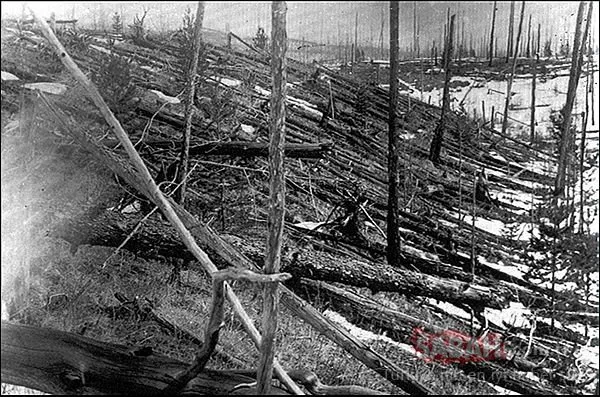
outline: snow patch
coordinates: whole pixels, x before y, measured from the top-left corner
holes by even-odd
[[[325,222],[312,222],[308,221],[306,222],[302,222],[294,224],[293,226],[304,229],[310,230],[314,230],[321,226],[325,224]]]
[[[32,83],[24,84],[23,87],[27,89],[34,90],[38,90],[47,93],[57,95],[62,95],[67,91],[67,87],[63,84],[57,83],[52,83],[42,82],[40,83]]]
[[[111,54],[111,51],[106,49],[102,47],[91,44],[90,43],[89,47],[103,53],[110,54]]]
[[[227,87],[236,87],[241,85],[241,81],[234,79],[223,77],[211,76],[209,78],[219,82],[220,85]]]
[[[250,125],[242,124],[241,123],[241,128],[243,132],[251,134],[255,132],[256,130],[256,128]]]
[[[254,90],[258,93],[265,96],[270,96],[271,92],[270,91],[265,89],[258,85],[255,85]]]
[[[166,95],[160,91],[153,89],[149,91],[151,92],[157,96],[159,101],[165,103],[173,104],[177,104],[181,103],[181,102],[179,98]]]
[[[422,356],[411,345],[397,342],[391,339],[384,334],[378,335],[355,326],[349,322],[345,317],[334,311],[328,309],[322,314],[326,317],[349,331],[353,336],[362,341],[380,341],[391,344],[411,355]]]
[[[516,327],[523,328],[527,328],[531,326],[530,319],[532,314],[530,309],[525,308],[521,303],[515,302],[511,302],[508,308],[502,310],[486,308],[484,310],[484,314],[486,318],[493,319],[496,324],[509,324]]]
[[[522,265],[518,263],[514,265],[506,265],[502,262],[497,263],[493,263],[488,261],[482,256],[478,256],[477,258],[480,263],[484,265],[516,278],[519,279],[524,280],[523,276],[527,272],[528,268],[526,265]]]
[[[1,71],[1,80],[4,81],[19,80],[19,78],[13,74],[5,71]]]

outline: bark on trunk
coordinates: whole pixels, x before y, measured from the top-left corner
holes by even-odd
[[[430,324],[420,319],[386,307],[371,299],[324,282],[303,279],[295,290],[300,291],[309,298],[318,296],[321,300],[329,303],[333,309],[343,315],[356,325],[366,327],[370,330],[377,333],[385,332],[391,339],[414,346],[415,338],[423,337],[423,331],[427,334],[441,334],[448,330]],[[472,357],[469,362],[458,362],[454,364],[467,374],[477,374],[489,382],[523,394],[554,394],[553,390],[529,379],[514,371],[531,371],[537,367],[532,363],[519,357],[513,357],[514,352],[502,351],[509,354],[490,354],[486,357],[490,360],[475,361],[474,352],[483,353],[498,346],[487,342],[496,343],[493,339],[483,339],[479,345],[481,350],[467,350],[431,340],[435,344],[435,353],[445,357]]]
[[[292,274],[296,279],[302,277],[333,282],[338,282],[349,285],[368,288],[374,292],[383,291],[394,292],[410,296],[425,296],[457,304],[466,304],[479,309],[486,307],[495,308],[503,308],[508,306],[508,297],[497,289],[449,279],[445,279],[412,271],[396,269],[387,265],[374,265],[349,258],[342,261],[326,253],[315,254],[308,252],[301,253],[297,252],[289,263],[284,264],[283,270]]]
[[[576,24],[575,38],[574,38],[572,58],[567,96],[565,105],[561,112],[563,116],[563,122],[561,128],[561,136],[559,146],[559,157],[557,174],[555,183],[554,196],[556,197],[564,195],[567,168],[570,160],[570,153],[569,148],[573,136],[571,129],[572,110],[574,105],[575,98],[582,67],[580,60],[580,54],[585,46],[588,27],[591,19],[592,3],[591,1],[588,7],[588,14],[585,32],[582,37],[581,28],[585,6],[585,2],[581,1],[579,6]]]
[[[387,260],[389,265],[396,266],[399,258],[400,241],[398,227],[398,163],[399,159],[398,148],[397,125],[398,91],[398,73],[399,5],[399,1],[390,1],[390,77],[388,133],[388,197],[387,220]]]
[[[267,157],[269,144],[260,142],[210,142],[191,146],[190,145],[189,156],[207,156],[211,155],[216,156]],[[296,144],[286,143],[283,148],[286,158],[322,158],[331,151],[333,147],[333,143],[304,144]],[[147,142],[151,147],[172,146],[172,142],[166,142],[159,144],[155,142]]]
[[[282,292],[281,301],[294,313],[329,338],[367,366],[391,382],[409,393],[432,394],[431,390],[422,384],[413,376],[407,373],[385,357],[373,351],[365,344],[348,332],[335,328],[331,322],[307,302],[301,299],[288,289],[282,286]],[[171,200],[169,200],[171,205],[183,223],[190,231],[199,244],[206,248],[207,254],[215,260],[215,264],[252,269],[258,269],[255,264],[214,233],[211,229],[197,221],[195,217]],[[75,138],[78,143],[114,172],[147,197],[153,197],[148,191],[145,185],[140,182],[128,163],[115,154],[100,146],[85,131],[71,128],[64,122],[65,131]],[[58,119],[63,121],[67,119],[65,115],[55,110],[55,114]],[[257,338],[253,338],[256,344]]]
[[[192,117],[194,109],[195,85],[197,71],[202,39],[202,28],[204,16],[204,1],[198,1],[197,10],[195,21],[191,63],[189,65],[186,88],[185,113],[185,128],[182,141],[180,161],[176,183],[181,185],[175,192],[176,201],[180,204],[184,205],[187,182],[187,174],[188,170],[190,141],[192,126]]]
[[[3,321],[1,327],[2,336],[1,343],[2,353],[0,363],[2,382],[28,387],[52,394],[121,394],[148,395],[159,394],[172,383],[177,374],[185,370],[189,364],[168,357],[139,350],[135,348],[103,342],[74,334],[55,330],[8,323]],[[204,370],[189,383],[182,391],[191,394],[208,394],[212,395],[229,394],[241,383],[252,383],[254,379],[229,371]],[[257,388],[252,387],[238,390],[242,393],[255,394]],[[277,388],[273,390],[279,394],[286,394],[283,389]]]
[[[516,70],[516,66],[518,53],[518,49],[520,41],[524,16],[525,3],[523,0],[521,8],[520,18],[516,42],[514,55],[511,69],[512,71],[507,83],[507,91],[505,101],[504,114],[501,133],[505,135],[508,125],[508,113],[510,104],[510,100],[512,95],[512,85],[514,77]]]
[[[285,176],[284,161],[286,93],[287,69],[286,55],[287,49],[287,36],[286,23],[287,5],[285,1],[272,1],[272,39],[271,58],[272,92],[270,102],[270,118],[269,173],[269,196],[268,235],[263,273],[268,274],[279,272],[281,260],[281,250],[284,228],[285,200]],[[263,315],[262,319],[263,333],[257,377],[258,389],[259,394],[270,394],[273,365],[273,360],[275,353],[275,337],[277,329],[279,297],[278,283],[266,284],[263,288]]]
[[[452,15],[450,22],[449,32],[445,46],[444,64],[445,74],[445,80],[443,94],[443,101],[440,119],[439,123],[435,131],[435,134],[430,147],[429,159],[435,164],[439,164],[441,150],[443,143],[443,139],[447,121],[446,116],[450,111],[450,89],[451,69],[450,71],[453,51],[454,23],[455,15]]]

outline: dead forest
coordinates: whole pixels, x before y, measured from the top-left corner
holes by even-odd
[[[593,86],[598,67],[589,38],[592,2],[581,2],[573,53],[539,58],[543,47],[526,36],[525,2],[515,3],[515,49],[527,41],[527,54],[493,58],[458,55],[454,16],[448,15],[444,44],[415,60],[399,62],[391,23],[390,62],[367,60],[356,50],[348,62],[307,61],[296,55],[299,43],[286,36],[286,2],[274,1],[268,36],[262,29],[252,38],[203,28],[203,1],[186,11],[181,26],[164,35],[148,32],[142,11],[130,25],[115,13],[110,30],[101,32],[31,12],[2,22],[2,288],[1,381],[5,383],[58,394],[598,394],[598,356],[587,362],[581,352],[598,349],[598,230],[589,229],[598,213],[597,192],[586,181],[598,168],[598,134],[594,95],[574,98],[578,87],[569,87],[567,103],[556,116],[551,135],[534,132],[536,106],[524,133],[512,133],[509,114],[512,78],[533,79],[532,102],[538,85],[562,76]],[[505,108],[471,113],[462,106],[469,93],[454,97],[457,86],[473,88],[491,81],[509,81]],[[428,85],[442,91],[443,104],[417,98],[407,92]],[[586,101],[586,112],[571,114],[571,108]],[[473,84],[451,79],[453,75],[473,79]]]

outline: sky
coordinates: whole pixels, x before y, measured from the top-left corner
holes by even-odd
[[[375,1],[334,1],[328,2],[288,2],[287,26],[288,37],[292,38],[331,44],[350,42],[354,40],[356,18],[358,14],[358,26],[357,33],[359,46],[370,44],[379,48],[381,40],[387,48],[389,39],[389,2]],[[419,30],[419,40],[421,48],[429,48],[433,40],[439,41],[443,34],[443,27],[447,10],[461,17],[457,31],[462,34],[461,24],[464,25],[464,40],[467,45],[472,36],[474,44],[488,36],[492,17],[493,1],[455,1],[451,2],[431,1],[400,2],[400,49],[412,44],[414,11],[417,15]],[[78,18],[82,24],[103,19],[110,25],[110,15],[115,12],[123,13],[125,23],[129,25],[136,14],[142,15],[144,9],[149,9],[146,21],[147,25],[155,30],[179,28],[186,7],[190,7],[194,13],[198,2],[33,2],[27,2],[38,12],[48,17],[53,10],[58,18]],[[225,31],[229,29],[236,34],[247,37],[254,35],[258,26],[264,27],[268,35],[270,31],[270,2],[240,2],[206,1],[204,27]],[[553,37],[555,42],[573,35],[578,3],[573,1],[528,1],[525,6],[524,35],[531,15],[533,31],[541,23],[542,42],[546,37]],[[506,45],[510,1],[498,1],[496,35],[500,48]],[[20,15],[23,2],[2,1],[2,16]],[[593,27],[598,26],[598,2],[595,2]],[[521,2],[516,2],[515,26],[518,20]],[[592,34],[598,44],[598,29],[594,28]]]

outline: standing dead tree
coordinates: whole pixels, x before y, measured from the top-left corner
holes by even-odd
[[[280,267],[282,242],[284,226],[285,202],[285,177],[284,164],[286,83],[287,79],[286,70],[287,64],[286,60],[287,42],[286,20],[287,6],[286,1],[273,1],[272,6],[271,59],[272,91],[270,103],[270,136],[269,159],[269,196],[268,235],[264,273],[269,274],[278,272]],[[277,325],[279,297],[278,284],[274,283],[263,286],[263,317],[262,322],[263,334],[257,378],[259,394],[270,394],[273,362],[275,350],[274,344]]]
[[[582,1],[579,6],[576,23],[576,26],[571,65],[569,82],[566,101],[565,105],[561,112],[563,117],[563,122],[561,128],[561,133],[559,145],[559,160],[554,192],[555,197],[562,196],[565,188],[566,171],[569,164],[570,153],[570,149],[572,138],[571,125],[572,113],[579,79],[581,74],[583,59],[580,55],[585,48],[586,38],[589,28],[592,12],[592,1],[588,7],[588,11],[586,27],[582,38],[581,26],[583,22],[583,16],[586,2]]]
[[[534,58],[531,62],[532,74],[531,93],[530,116],[530,143],[533,144],[535,140],[535,127],[536,123],[535,118],[535,110],[536,96],[535,98],[536,89],[537,69],[539,61],[539,53],[536,53]]]
[[[451,60],[453,56],[453,48],[454,26],[455,15],[451,15],[450,22],[449,33],[447,34],[445,46],[444,57],[445,81],[443,93],[443,101],[440,121],[437,127],[430,147],[429,158],[434,164],[438,164],[440,159],[440,154],[443,141],[443,135],[445,130],[446,116],[450,109],[450,99],[449,88],[451,76]]]
[[[398,62],[399,18],[399,1],[390,1],[390,82],[389,105],[388,144],[388,201],[387,224],[387,256],[388,264],[395,266],[399,258],[400,242],[398,226],[398,150],[397,123],[398,91]]]
[[[508,126],[508,112],[510,104],[512,85],[514,77],[516,70],[516,66],[518,54],[518,50],[515,50],[512,65],[511,71],[511,75],[508,80],[507,85],[507,92],[505,100],[504,114],[501,133],[504,135]],[[520,18],[515,48],[518,48],[520,41],[521,35],[524,16],[525,2],[523,0],[521,8]]]
[[[531,24],[532,16],[530,13],[529,17],[528,28],[527,38],[526,51],[526,57],[529,58],[531,57],[531,44],[532,40],[531,35]]]
[[[514,27],[514,17],[515,5],[515,1],[513,0],[510,5],[510,9],[509,24],[507,42],[506,58],[505,62],[508,63],[512,55],[514,46],[513,47]]]
[[[195,20],[194,35],[192,46],[192,60],[189,65],[186,89],[185,112],[185,128],[182,140],[180,161],[177,176],[177,184],[180,184],[180,188],[175,192],[177,202],[183,205],[185,200],[185,196],[187,181],[186,175],[188,171],[190,140],[192,125],[192,117],[194,108],[195,84],[202,38],[202,27],[204,16],[204,11],[205,7],[203,1],[199,1]]]
[[[211,275],[218,270],[205,251],[200,248],[193,236],[176,210],[172,202],[168,200],[158,187],[148,169],[138,153],[121,125],[103,99],[98,90],[73,60],[51,30],[47,23],[30,9],[30,11],[41,28],[43,34],[50,43],[61,61],[67,69],[82,86],[114,132],[128,155],[135,168],[134,184],[142,190],[146,196],[154,202],[173,226],[186,247],[200,263],[204,269]],[[228,283],[225,288],[228,299],[231,303],[234,311],[240,319],[245,330],[258,348],[261,344],[261,336],[251,319],[243,307],[239,299]],[[278,377],[290,390],[298,394],[303,394],[300,389],[283,369],[279,363],[275,362],[274,367]]]
[[[494,55],[494,36],[496,17],[497,5],[497,1],[494,1],[493,8],[491,27],[490,39],[489,44],[489,64],[490,68],[492,66],[492,62]]]

